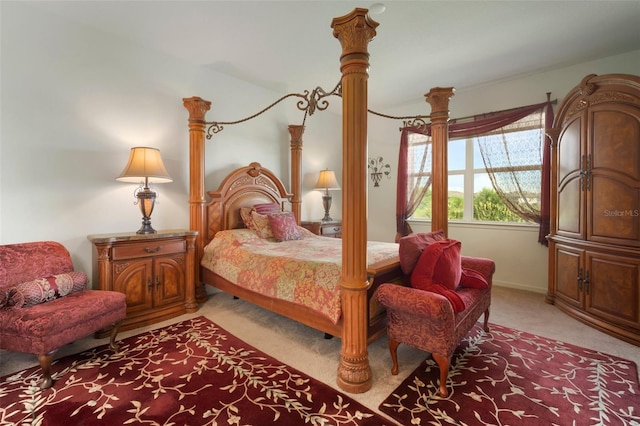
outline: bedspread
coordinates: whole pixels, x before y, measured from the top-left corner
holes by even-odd
[[[336,325],[341,315],[340,291],[342,255],[341,257],[342,242],[340,239],[317,236],[300,227],[303,238],[299,240],[277,242],[258,237],[253,231],[246,229],[227,230],[218,232],[215,237],[205,248],[201,265],[209,269],[230,282],[266,296],[281,299],[308,307],[327,317]],[[398,256],[398,247],[397,243],[375,242],[368,242],[367,251],[367,264],[371,264]]]

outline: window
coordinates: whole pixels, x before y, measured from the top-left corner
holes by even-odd
[[[544,111],[538,111],[499,129],[476,136],[469,136],[450,140],[448,148],[448,220],[503,222],[537,222],[540,210],[542,165],[544,137]],[[408,173],[414,187],[428,188],[421,202],[411,217],[417,219],[431,219],[431,192],[430,188],[431,160],[431,137],[418,133],[411,133],[409,137]]]

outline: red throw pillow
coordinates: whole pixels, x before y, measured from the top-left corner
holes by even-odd
[[[88,282],[88,278],[85,273],[78,271],[74,271],[69,273],[53,275],[18,284],[10,288],[5,289],[6,293],[0,302],[0,308],[18,309],[50,301],[85,289]]]
[[[254,204],[253,206],[254,210],[260,214],[265,214],[272,213],[281,212],[280,204],[276,203],[261,203],[259,204]]]
[[[446,297],[452,305],[454,312],[460,312],[465,309],[465,305],[463,301],[455,291],[460,281],[462,273],[460,249],[461,243],[455,240],[444,240],[433,242],[426,247],[420,256],[410,278],[410,282],[412,287],[440,294]]]
[[[460,283],[460,286],[471,288],[481,289],[485,289],[489,287],[489,285],[487,281],[483,275],[476,271],[471,269],[463,268],[462,271]]]
[[[267,215],[272,232],[275,240],[279,242],[293,240],[300,240],[302,237],[300,233],[294,216],[292,212],[285,212],[281,213],[272,213]]]
[[[451,290],[455,290],[460,282],[462,271],[460,250],[462,245],[459,241],[448,239],[449,240],[436,241],[427,246],[420,257],[411,275],[411,282],[414,287],[414,282],[419,284],[429,280],[443,285]]]
[[[410,275],[424,250],[426,246],[436,241],[441,241],[446,239],[443,229],[438,231],[423,233],[417,233],[402,237],[399,241],[399,259],[402,271],[406,275]]]

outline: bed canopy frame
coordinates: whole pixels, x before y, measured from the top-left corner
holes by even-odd
[[[334,91],[326,92],[318,88],[311,93],[286,95],[277,102],[292,96],[299,97],[298,108],[305,111],[305,118],[317,109],[325,109],[328,105],[323,98],[332,95],[342,96],[343,131],[342,200],[342,278],[341,285],[343,320],[340,361],[337,370],[337,383],[343,390],[353,393],[364,393],[372,387],[372,374],[367,353],[367,290],[370,284],[367,275],[367,155],[368,74],[369,62],[368,44],[376,34],[375,28],[380,25],[369,17],[367,9],[357,8],[348,14],[333,19],[331,27],[342,48],[340,59],[341,81]],[[199,97],[183,98],[183,104],[189,113],[190,187],[189,192],[190,228],[199,232],[196,241],[196,257],[201,260],[206,245],[214,235],[207,217],[207,200],[205,196],[205,141],[221,130],[223,124],[233,124],[253,118],[272,106],[244,120],[226,123],[206,121],[205,116],[212,103]],[[432,194],[433,198],[432,229],[447,229],[447,155],[449,102],[454,90],[449,88],[432,88],[424,97],[431,107],[432,151]],[[296,220],[300,223],[302,170],[301,165],[304,125],[304,120],[302,125],[290,125],[291,175],[291,208]],[[196,267],[197,300],[201,302],[207,298],[200,274],[200,268]]]

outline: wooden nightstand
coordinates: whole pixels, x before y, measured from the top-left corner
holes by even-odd
[[[341,238],[342,223],[339,221],[324,222],[318,221],[302,221],[301,226],[318,235],[324,236],[328,237]]]
[[[127,316],[120,325],[121,331],[148,325],[189,312],[195,312],[198,308],[195,297],[194,275],[195,271],[195,245],[196,231],[176,230],[166,230],[151,234],[122,233],[116,234],[88,235],[88,239],[93,243],[93,287],[102,290],[115,290],[126,294],[127,308]],[[102,330],[95,334],[98,338],[108,336],[111,330]]]

